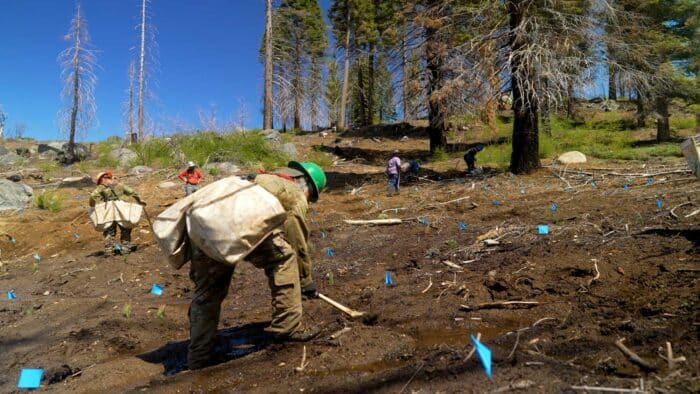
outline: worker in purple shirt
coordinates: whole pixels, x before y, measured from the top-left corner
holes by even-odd
[[[386,173],[388,177],[388,189],[387,196],[390,197],[392,196],[392,189],[396,189],[396,194],[399,195],[400,194],[400,190],[399,186],[400,182],[401,160],[398,156],[398,150],[394,150],[391,159],[387,162]]]

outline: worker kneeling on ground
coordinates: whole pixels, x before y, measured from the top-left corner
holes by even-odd
[[[254,182],[276,197],[286,212],[286,218],[281,226],[275,229],[260,243],[246,255],[245,260],[264,270],[271,290],[273,311],[271,324],[267,329],[277,341],[307,341],[319,335],[319,328],[308,329],[302,328],[302,294],[313,299],[319,296],[312,278],[311,265],[307,245],[309,232],[305,219],[309,201],[315,202],[326,183],[326,177],[321,167],[309,162],[302,163],[291,161],[286,168],[269,173],[263,173],[256,176]],[[190,247],[190,277],[195,284],[195,290],[189,312],[191,338],[188,355],[188,365],[190,369],[199,369],[222,361],[220,356],[214,354],[217,328],[220,316],[221,304],[227,293],[235,266],[220,262],[208,256],[196,247]]]
[[[116,182],[113,178],[112,172],[106,171],[98,174],[96,178],[97,188],[90,194],[89,203],[90,207],[94,207],[99,203],[105,203],[111,201],[122,201],[124,196],[130,196],[138,203],[142,205],[147,205],[141,199],[137,192],[130,187]],[[109,256],[115,253],[128,254],[131,250],[131,228],[125,226],[116,222],[114,222],[103,230],[104,242],[104,250],[105,256]],[[117,248],[114,241],[118,227],[120,230],[120,243]]]

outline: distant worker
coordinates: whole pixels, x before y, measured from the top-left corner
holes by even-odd
[[[286,221],[244,258],[256,267],[264,269],[272,295],[272,321],[266,330],[279,342],[293,341],[302,342],[315,338],[321,331],[317,328],[304,328],[301,323],[302,315],[302,295],[308,298],[318,298],[318,291],[312,277],[308,246],[309,231],[305,221],[308,202],[315,202],[326,184],[326,176],[322,169],[314,163],[291,161],[287,168],[257,175],[253,181],[276,197],[287,213]],[[191,370],[203,368],[223,361],[223,356],[215,354],[216,334],[219,321],[222,301],[226,297],[234,270],[233,266],[219,262],[207,256],[200,250],[192,248],[190,275],[195,284],[195,288],[189,312],[190,324],[190,343],[188,353],[188,366]]]
[[[391,198],[393,189],[395,189],[397,195],[400,195],[400,182],[401,162],[398,150],[394,150],[391,159],[388,161],[385,172],[388,177],[388,185],[387,196]]]
[[[416,159],[413,159],[409,161],[408,172],[408,179],[413,181],[418,180],[419,172],[421,165],[420,160]]]
[[[197,186],[203,177],[201,172],[193,161],[189,161],[186,169],[181,172],[178,176],[179,179],[186,183],[185,187],[186,197],[198,190]]]
[[[122,200],[124,196],[130,196],[138,203],[145,206],[146,204],[140,197],[137,192],[128,186],[117,183],[113,178],[113,174],[109,170],[98,174],[96,178],[97,187],[90,195],[89,203],[90,207],[94,207],[98,203],[102,203],[112,201]],[[105,257],[116,253],[127,254],[131,252],[131,228],[127,228],[115,222],[103,231]],[[120,243],[117,248],[114,241],[118,226],[120,229]]]
[[[464,156],[464,160],[467,166],[467,175],[471,175],[475,173],[476,154],[484,150],[485,146],[483,144],[479,144],[467,150]]]

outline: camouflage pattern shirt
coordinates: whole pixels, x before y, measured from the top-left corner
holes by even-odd
[[[124,196],[130,196],[138,201],[139,199],[138,193],[129,186],[120,184],[117,184],[110,187],[103,185],[98,185],[96,189],[90,194],[90,198],[91,202],[100,203],[109,201],[122,200]]]

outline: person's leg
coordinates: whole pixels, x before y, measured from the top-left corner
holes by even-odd
[[[120,225],[119,227],[120,231],[120,242],[122,250],[121,253],[124,254],[129,254],[131,251],[131,233],[132,229],[130,228],[126,228]]]
[[[271,325],[265,330],[281,338],[286,338],[297,332],[301,326],[302,309],[298,265],[293,247],[288,243],[283,232],[277,231],[271,235],[252,252],[246,259],[259,268],[264,268],[271,290],[273,311]]]
[[[192,194],[198,190],[197,186],[196,185],[186,184],[185,188],[186,194],[186,196],[190,196],[188,195]]]
[[[195,250],[192,257],[190,271],[190,277],[195,285],[195,289],[189,311],[190,329],[190,342],[188,352],[188,369],[198,369],[210,365],[215,358],[216,333],[219,321],[222,301],[226,297],[234,270],[232,266],[223,264],[209,258],[200,251]]]
[[[396,177],[395,184],[396,194],[399,195],[400,193],[400,174],[397,174]]]
[[[117,225],[118,224],[114,223],[103,231],[104,241],[104,251],[105,255],[111,255],[114,251],[114,238],[116,235],[116,229]]]

